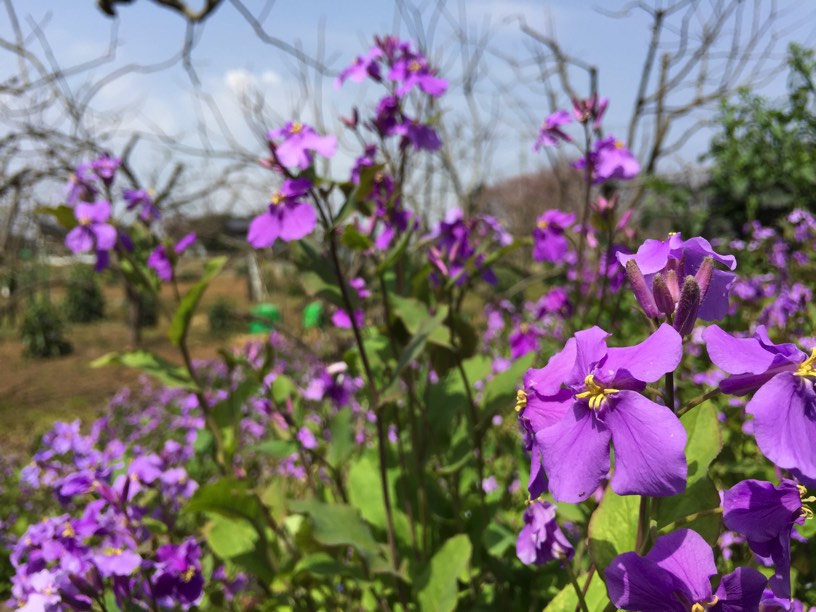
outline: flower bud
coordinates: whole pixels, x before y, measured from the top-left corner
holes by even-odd
[[[708,290],[713,270],[713,258],[710,256],[706,256],[703,261],[695,276],[695,278],[700,288],[701,303],[704,298]]]
[[[658,309],[653,295],[647,285],[642,273],[634,259],[630,259],[626,264],[626,275],[629,281],[636,299],[647,317],[654,318],[658,315]]]
[[[675,310],[676,302],[668,288],[665,280],[662,274],[659,273],[654,276],[653,283],[653,293],[655,302],[659,311],[666,315],[672,314]]]
[[[670,269],[666,272],[665,279],[666,285],[671,296],[673,303],[677,303],[680,298],[680,288],[677,273],[674,269]]]
[[[688,335],[692,331],[696,321],[701,299],[701,294],[700,287],[695,278],[691,276],[687,276],[683,285],[680,296],[673,325],[676,331],[682,336]]]

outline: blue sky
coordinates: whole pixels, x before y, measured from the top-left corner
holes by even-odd
[[[456,79],[460,59],[456,45],[447,42],[463,7],[470,32],[493,31],[489,45],[496,54],[519,59],[530,56],[530,40],[519,31],[516,15],[521,15],[536,30],[553,33],[566,52],[600,67],[600,91],[612,101],[604,126],[607,133],[624,136],[634,101],[637,79],[649,34],[647,18],[639,14],[618,21],[600,13],[596,6],[621,7],[625,2],[502,0],[448,1],[451,22],[441,19],[432,49],[445,77]],[[263,153],[260,134],[245,124],[238,99],[248,86],[264,93],[274,120],[294,116],[312,120],[313,97],[303,95],[298,84],[297,64],[289,57],[259,40],[228,0],[204,25],[192,57],[204,91],[212,96],[237,142],[251,152]],[[395,33],[411,36],[405,19],[399,19],[393,2],[352,0],[277,0],[265,23],[268,32],[288,43],[302,46],[308,54],[314,54],[321,37],[332,68],[339,70],[368,47],[374,34]],[[129,74],[101,90],[92,103],[97,110],[120,111],[120,134],[132,129],[161,129],[178,141],[201,146],[195,131],[196,118],[214,126],[212,114],[195,101],[189,76],[179,64],[153,74]],[[520,78],[492,53],[485,64],[491,76],[478,85],[484,110],[496,108],[495,149],[489,168],[491,178],[507,176],[519,171],[530,171],[548,162],[545,156],[534,157],[530,149],[537,125],[552,109],[532,69]],[[112,21],[98,10],[93,0],[16,0],[17,11],[24,31],[30,31],[32,22],[39,22],[63,67],[91,59],[106,51]],[[168,59],[181,48],[185,25],[180,17],[145,0],[119,7],[117,59],[86,75],[90,82],[129,63],[148,64]],[[333,109],[345,115],[353,104],[373,100],[374,89],[349,86],[337,93],[327,78],[322,87],[327,129],[341,131]],[[813,35],[812,8],[791,0],[780,4],[792,11],[781,24],[800,24],[791,34],[780,35],[778,50],[783,52],[786,40],[806,40]],[[703,132],[666,163],[668,168],[694,161],[706,147],[710,133]],[[454,88],[443,104],[447,117],[454,117],[466,107]],[[784,72],[765,87],[765,94],[776,97],[784,94]],[[0,19],[0,33],[8,38],[10,26],[5,18]],[[13,69],[6,54],[0,67],[5,75]],[[523,114],[508,100],[511,95],[526,106]],[[266,3],[255,0],[244,0],[256,12]],[[348,164],[349,156],[337,164],[340,172]],[[430,8],[436,3],[427,0],[416,4]],[[583,87],[584,80],[575,80],[576,87]],[[423,13],[427,27],[429,10]],[[220,136],[211,141],[218,147]]]

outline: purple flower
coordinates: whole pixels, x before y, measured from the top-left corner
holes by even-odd
[[[516,548],[517,557],[525,564],[543,565],[553,560],[570,560],[574,553],[573,547],[566,538],[557,523],[555,517],[556,507],[548,502],[535,501],[524,512],[524,525],[517,539]]]
[[[174,256],[168,254],[166,246],[163,244],[158,245],[151,253],[147,260],[147,266],[153,268],[160,279],[168,283],[173,277],[173,266],[177,255],[179,255],[196,241],[196,232],[191,232],[182,238],[174,247]]]
[[[635,255],[618,252],[617,259],[626,269],[636,297],[644,311],[651,319],[661,314],[678,314],[684,285],[690,275],[699,289],[700,296],[695,312],[697,317],[707,321],[721,320],[728,312],[728,293],[736,278],[734,274],[713,268],[713,262],[718,262],[733,271],[736,267],[736,259],[731,255],[722,255],[715,252],[708,241],[700,237],[683,240],[681,234],[675,232],[665,241],[646,240],[638,249]]]
[[[431,127],[413,120],[408,119],[393,128],[392,133],[403,136],[405,144],[410,142],[416,150],[424,150],[433,151],[437,150],[442,146],[442,142],[435,130]]]
[[[115,173],[121,164],[121,160],[113,157],[106,153],[99,158],[91,162],[91,168],[99,178],[107,187],[111,186],[115,177]]]
[[[516,330],[510,335],[509,339],[511,358],[515,360],[529,353],[538,351],[539,345],[539,334],[535,328],[526,323],[521,323]]]
[[[160,218],[160,212],[153,202],[152,195],[149,190],[141,189],[136,190],[123,190],[123,199],[126,201],[128,210],[139,209],[139,216],[143,221],[147,222]]]
[[[342,71],[335,81],[335,88],[339,89],[347,79],[356,83],[360,83],[369,77],[376,81],[381,81],[380,67],[378,61],[382,56],[382,52],[380,48],[376,46],[371,48],[367,54],[363,56],[357,56],[352,65]]]
[[[268,211],[257,217],[251,222],[248,233],[248,241],[255,248],[271,247],[278,238],[286,242],[300,239],[312,232],[317,222],[315,211],[309,203],[302,200],[312,187],[312,183],[307,178],[287,179],[279,190],[273,196],[268,207]]]
[[[307,169],[313,162],[313,151],[327,158],[332,157],[336,151],[337,141],[334,136],[321,136],[310,126],[297,122],[289,121],[285,127],[267,132],[267,139],[271,142],[278,139],[284,139],[280,144],[273,145],[275,156],[278,162],[288,168],[297,168],[301,170]]]
[[[102,547],[101,550],[93,554],[93,560],[101,576],[105,577],[116,576],[128,576],[141,566],[142,560],[141,556],[137,553],[129,550],[120,544],[109,544]]]
[[[316,439],[313,433],[307,427],[302,427],[297,434],[297,438],[300,442],[303,447],[310,450],[317,448],[318,444]]]
[[[159,547],[156,554],[156,572],[153,577],[152,581],[154,585],[155,595],[163,606],[169,608],[179,605],[185,610],[199,602],[203,592],[204,581],[200,565],[201,551],[196,541],[191,539],[178,546],[170,544],[166,544]]]
[[[572,119],[569,113],[564,110],[558,110],[547,117],[541,127],[537,138],[533,146],[533,150],[537,152],[543,147],[554,147],[559,145],[561,141],[571,142],[572,138],[567,134],[561,130],[561,126],[571,123]]]
[[[68,183],[68,191],[66,197],[66,204],[73,206],[80,202],[93,202],[99,190],[96,184],[96,176],[93,172],[90,163],[85,162],[78,165],[70,177]]]
[[[589,153],[588,158],[583,158],[574,163],[573,167],[577,169],[585,169],[588,159],[592,170],[592,181],[596,184],[611,180],[629,180],[635,177],[641,169],[638,162],[624,144],[613,136],[596,141],[593,151]]]
[[[740,568],[722,578],[716,593],[712,593],[710,579],[717,574],[713,553],[710,547],[700,535],[690,529],[682,529],[658,538],[650,551],[643,558],[634,552],[623,553],[614,558],[604,573],[610,600],[620,609],[644,612],[687,612],[691,610],[710,610],[714,612],[736,612],[744,610],[757,610],[767,581],[757,570],[748,567]]]
[[[409,52],[395,62],[388,75],[388,79],[402,83],[396,90],[397,96],[402,96],[409,92],[414,86],[418,86],[424,92],[435,97],[443,95],[447,89],[448,84],[446,80],[436,77],[433,73],[426,60],[422,55]]]
[[[74,253],[86,252],[95,249],[99,251],[109,251],[115,247],[117,236],[115,227],[107,223],[111,215],[111,204],[105,200],[94,203],[80,202],[74,209],[74,215],[79,224],[66,235],[65,245]]]
[[[610,470],[610,442],[615,450],[615,470],[611,480],[612,490],[621,495],[671,496],[684,490],[687,472],[684,450],[686,439],[685,429],[670,408],[656,404],[641,394],[648,382],[654,382],[678,366],[682,355],[682,340],[675,330],[665,324],[642,343],[631,347],[607,348],[605,338],[610,335],[598,327],[578,332],[568,341],[562,351],[552,356],[544,368],[528,370],[524,378],[524,390],[519,396],[524,418],[530,422],[553,496],[557,501],[579,502],[589,498]]]
[[[790,578],[790,542],[794,523],[803,524],[805,519],[805,512],[802,505],[804,487],[800,488],[795,482],[783,479],[778,487],[769,482],[754,480],[746,480],[723,492],[722,502],[723,510],[723,518],[726,528],[746,536],[750,549],[758,556],[771,559],[775,567],[775,573],[770,580],[770,586],[776,596],[790,598],[791,593]]]
[[[714,324],[702,332],[709,356],[716,366],[732,375],[720,382],[720,389],[726,393],[740,396],[756,390],[745,410],[754,417],[753,426],[757,444],[764,455],[780,468],[791,470],[798,477],[803,476],[808,479],[816,479],[816,391],[813,386],[816,381],[816,348],[808,356],[792,344],[775,344],[769,339],[765,327],[760,325],[752,338],[735,338]]]
[[[545,261],[556,262],[562,260],[568,249],[568,241],[565,235],[565,230],[574,223],[576,218],[574,214],[565,212],[556,209],[552,209],[547,211],[537,219],[537,223],[533,233],[534,244],[533,257],[536,261]]]

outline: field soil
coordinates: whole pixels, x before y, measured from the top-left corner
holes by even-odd
[[[69,324],[64,335],[73,344],[73,353],[59,358],[35,359],[24,357],[18,327],[0,327],[0,447],[6,455],[20,455],[25,460],[31,447],[56,420],[82,419],[84,425],[104,413],[108,401],[121,388],[138,382],[141,373],[123,366],[113,365],[93,369],[89,363],[105,353],[130,349],[130,334],[126,324],[124,294],[121,286],[103,286],[106,299],[106,319],[92,324]],[[215,358],[219,348],[242,342],[246,337],[247,323],[239,323],[236,334],[215,336],[209,332],[207,308],[219,298],[228,300],[238,313],[248,314],[250,308],[246,279],[233,271],[225,271],[211,283],[193,320],[189,336],[189,345],[194,359]],[[176,363],[181,363],[178,351],[167,339],[168,322],[162,319],[157,327],[143,330],[143,341],[140,348],[156,353]],[[268,301],[280,305],[284,323],[292,332],[300,328],[300,314],[305,298],[273,293]],[[59,306],[65,292],[61,288],[51,290],[50,300]],[[162,297],[163,302],[170,304],[173,300],[167,290]],[[193,283],[181,283],[182,293]]]

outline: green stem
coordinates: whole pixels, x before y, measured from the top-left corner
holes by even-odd
[[[680,518],[666,525],[660,529],[660,533],[668,533],[681,526],[686,525],[702,517],[722,514],[724,508],[720,507],[716,507],[708,510],[705,510],[690,514]]]
[[[674,413],[675,409],[675,400],[674,377],[674,372],[670,372],[665,375],[665,384],[666,390],[665,394],[666,404]]]
[[[677,417],[681,416],[701,404],[715,397],[721,393],[720,389],[716,388],[705,393],[697,397],[680,407],[677,412]]]
[[[648,496],[641,496],[640,502],[637,533],[636,544],[636,549],[640,555],[644,553],[649,549],[649,533],[651,510],[651,498]]]
[[[574,571],[569,563],[565,559],[563,565],[578,599],[580,609],[584,612],[589,612],[583,590],[580,586]]]

